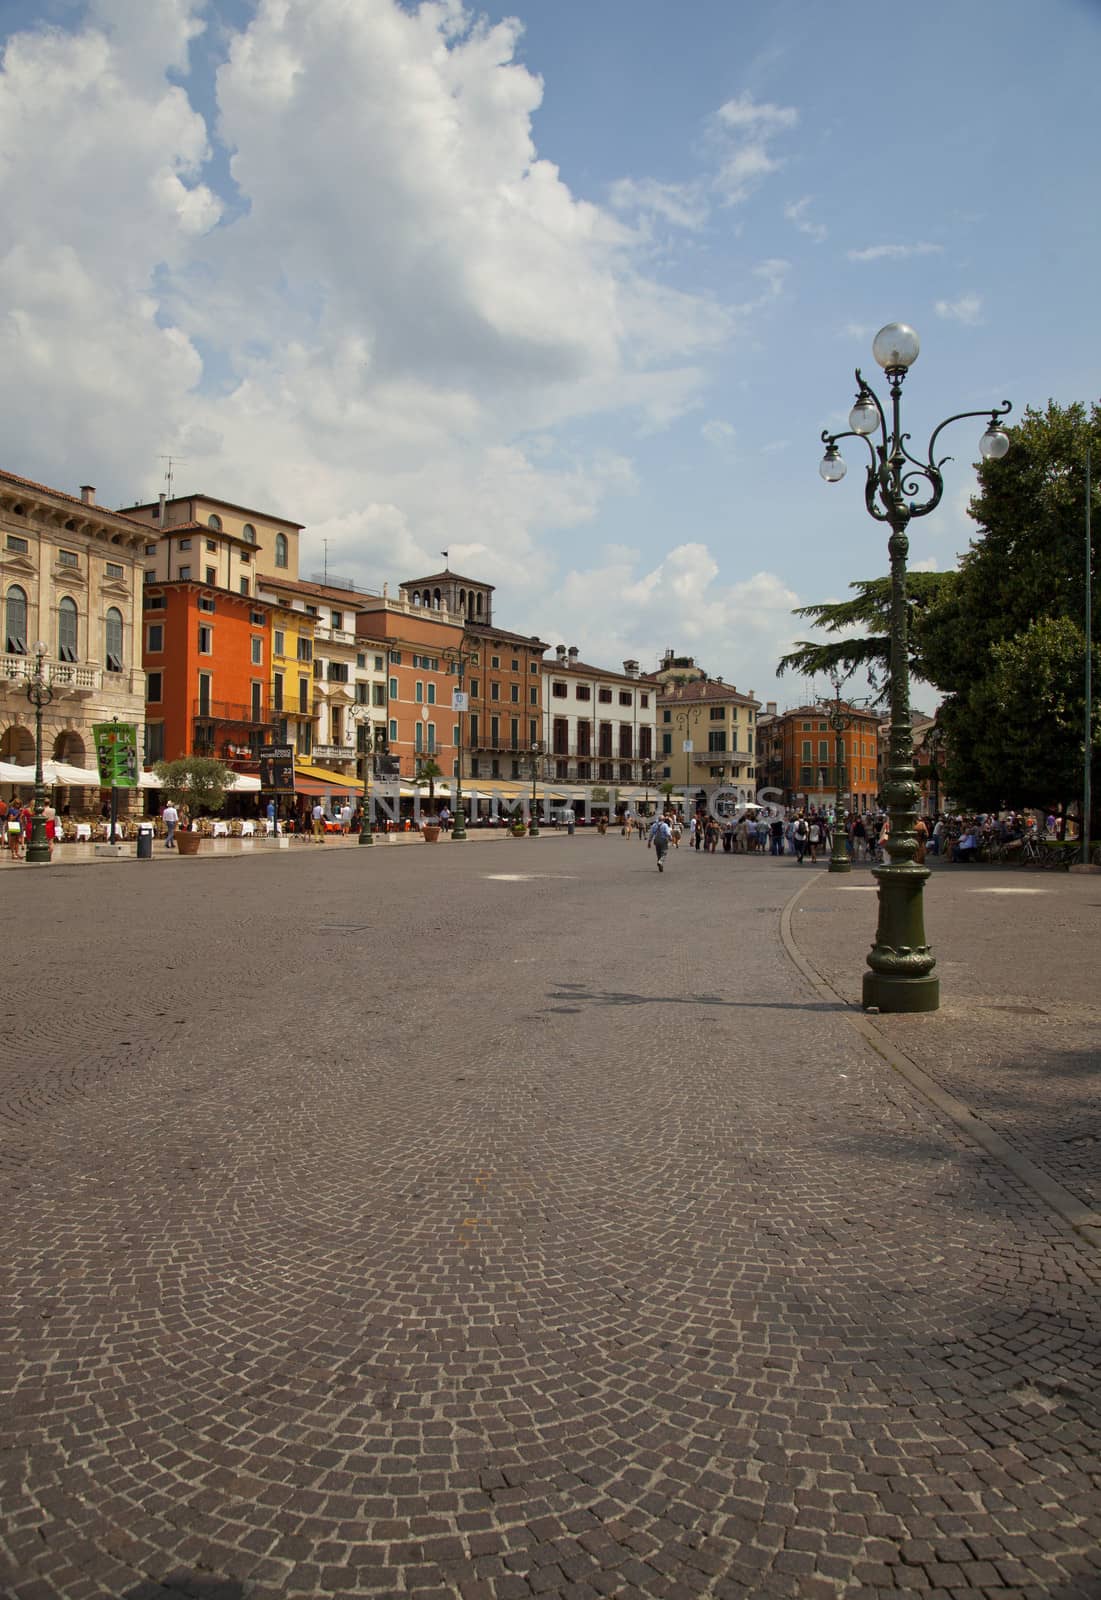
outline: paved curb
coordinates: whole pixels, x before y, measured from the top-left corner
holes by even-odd
[[[883,1034],[867,1014],[857,1011],[799,951],[792,928],[792,913],[804,895],[820,880],[811,876],[789,899],[781,912],[780,933],[783,947],[799,971],[821,997],[834,1002],[851,1026],[882,1059],[965,1135],[1027,1186],[1086,1243],[1101,1250],[1101,1215],[1088,1207],[1047,1172],[1019,1152],[958,1098],[943,1088]]]

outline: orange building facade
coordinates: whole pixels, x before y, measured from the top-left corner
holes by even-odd
[[[447,780],[455,776],[458,753],[458,714],[452,710],[452,693],[457,684],[452,664],[463,645],[463,622],[461,616],[414,605],[410,600],[373,596],[356,615],[356,639],[385,651],[387,670],[386,712],[389,753],[398,758],[401,778],[409,782],[432,760]]]
[[[829,712],[819,705],[805,705],[778,714],[771,705],[759,722],[760,780],[763,786],[780,790],[784,805],[813,808],[832,808],[838,796],[838,775],[836,765],[837,736],[829,721]],[[873,714],[842,702],[840,711],[853,720],[842,734],[841,803],[848,811],[864,812],[876,809],[878,788],[877,760],[879,719]]]
[[[146,672],[146,760],[176,759],[192,754],[216,757],[237,769],[255,762],[260,746],[272,739],[270,700],[270,604],[250,596],[185,580],[160,583],[146,581],[143,599],[143,662]]]

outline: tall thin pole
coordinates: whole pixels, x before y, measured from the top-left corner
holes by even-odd
[[[1087,437],[1085,484],[1085,611],[1084,745],[1082,837],[1082,862],[1088,866],[1090,859],[1091,777],[1092,745],[1092,550],[1091,527],[1091,442]]]

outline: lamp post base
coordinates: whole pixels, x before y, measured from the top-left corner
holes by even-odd
[[[359,834],[357,843],[362,846],[373,846],[375,843],[374,832],[369,829],[362,829]]]
[[[862,1010],[876,1009],[881,1013],[916,1013],[937,1011],[940,1003],[939,977],[929,974],[913,977],[872,972],[864,973],[862,995]]]
[[[454,821],[450,836],[452,841],[465,842],[467,837],[465,813],[460,801],[457,805]]]

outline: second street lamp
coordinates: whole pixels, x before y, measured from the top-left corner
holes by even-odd
[[[828,869],[830,873],[846,873],[852,870],[846,844],[846,829],[847,815],[843,797],[843,780],[845,747],[844,734],[854,721],[851,712],[842,709],[841,689],[843,680],[840,676],[832,676],[831,680],[834,690],[833,700],[824,703],[829,712],[829,721],[835,736],[835,810],[833,830],[833,841]]]
[[[877,933],[863,980],[863,1006],[886,1012],[924,1012],[939,1009],[939,980],[933,970],[937,962],[924,933],[923,892],[930,869],[915,862],[918,788],[914,778],[910,705],[906,576],[909,522],[934,510],[943,496],[942,468],[948,457],[936,458],[937,437],[949,423],[965,418],[988,416],[988,424],[978,446],[984,459],[1000,459],[1009,448],[1009,439],[999,422],[1012,408],[1008,401],[992,409],[955,414],[937,426],[931,436],[924,461],[911,454],[901,420],[901,391],[906,374],[921,350],[917,334],[907,324],[889,323],[873,340],[873,356],[885,372],[890,392],[890,417],[857,368],[857,397],[849,415],[849,432],[821,435],[826,448],[819,470],[826,482],[840,482],[847,471],[837,441],[851,436],[863,439],[871,454],[864,491],[867,513],[890,527],[890,746],[888,780],[882,792],[889,814],[888,863],[872,868],[879,884]]]
[[[29,864],[49,864],[51,858],[46,829],[42,749],[42,709],[53,701],[54,692],[46,677],[45,667],[46,643],[39,641],[34,646],[35,666],[26,688],[28,698],[35,708],[35,778],[32,828],[25,858]]]
[[[371,769],[375,753],[385,739],[385,729],[373,729],[370,719],[370,712],[368,706],[357,704],[350,707],[350,714],[364,734],[361,743],[364,760],[364,780],[361,827],[357,843],[366,846],[373,846],[375,842],[372,828],[370,784]]]
[[[528,831],[531,838],[539,836],[536,786],[539,760],[542,754],[542,746],[536,742],[531,745],[529,755],[531,767],[531,781],[532,785],[530,818]]]

